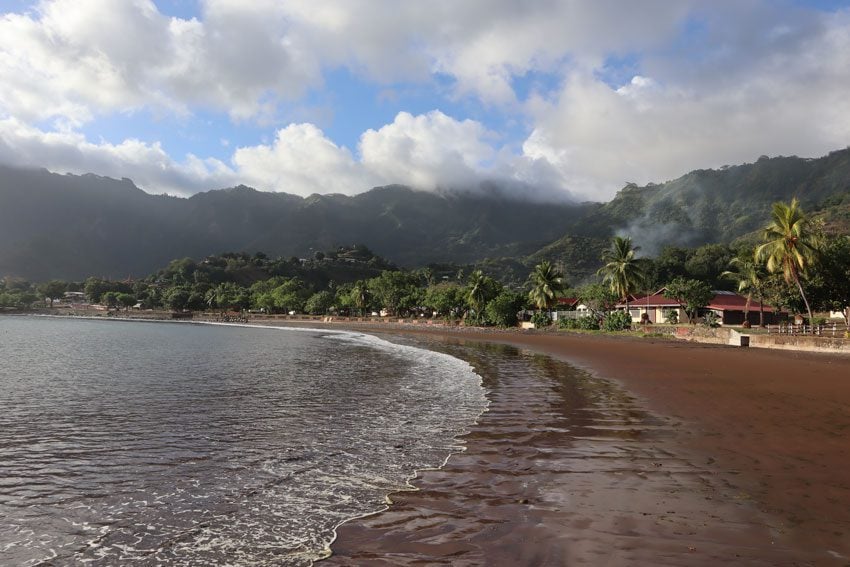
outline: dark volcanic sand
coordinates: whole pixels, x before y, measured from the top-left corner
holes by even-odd
[[[471,361],[485,378],[491,406],[466,437],[467,452],[452,456],[443,470],[424,472],[414,483],[420,490],[392,495],[394,504],[385,512],[342,525],[332,549],[335,555],[321,565],[751,565],[850,565],[850,360],[846,357],[575,335],[498,334],[435,330],[404,332]],[[576,365],[572,366],[530,352],[546,353]]]

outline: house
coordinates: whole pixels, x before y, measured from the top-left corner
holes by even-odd
[[[554,308],[553,315],[553,320],[556,321],[563,319],[576,319],[588,315],[590,310],[585,304],[581,303],[578,298],[570,298],[562,297],[557,299],[557,304]]]
[[[629,296],[629,309],[633,323],[639,323],[646,318],[653,323],[667,323],[671,313],[676,312],[678,323],[685,323],[688,319],[683,306],[677,300],[663,296],[667,288],[663,288],[651,294],[634,294]],[[707,306],[699,311],[698,318],[712,311],[717,317],[719,323],[723,325],[741,325],[744,321],[744,311],[746,304],[746,298],[734,292],[728,291],[714,291],[714,295],[709,302]],[[748,321],[753,325],[759,325],[760,310],[764,310],[764,324],[774,324],[786,317],[788,313],[782,312],[777,312],[771,307],[752,299],[749,306]],[[616,307],[620,309],[625,309],[625,302],[621,302]]]
[[[628,306],[633,323],[639,323],[646,319],[652,323],[668,323],[671,313],[675,312],[679,323],[687,321],[687,317],[681,304],[676,300],[667,297],[663,295],[665,288],[663,288],[651,294],[633,294],[629,296]],[[626,305],[624,301],[616,305],[616,309],[625,309]]]
[[[715,295],[704,310],[701,310],[701,315],[708,311],[714,312],[718,318],[718,322],[724,325],[742,325],[744,321],[744,311],[746,304],[746,297],[730,291],[714,291]],[[764,324],[775,324],[787,317],[787,312],[776,312],[771,306],[763,305],[754,299],[750,302],[747,320],[752,325],[759,325],[760,311],[764,312]]]

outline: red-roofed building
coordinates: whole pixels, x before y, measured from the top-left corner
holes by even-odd
[[[709,303],[706,309],[714,312],[718,317],[720,323],[726,325],[741,325],[744,321],[744,312],[746,305],[746,297],[730,291],[715,291],[715,295]],[[764,313],[764,324],[774,324],[788,316],[786,312],[777,312],[771,307],[763,304],[753,299],[749,304],[748,320],[751,325],[759,325],[760,311]]]
[[[633,294],[629,296],[628,301],[629,309],[633,323],[639,323],[646,318],[653,323],[667,323],[670,312],[676,312],[679,323],[687,320],[684,310],[679,302],[663,295],[665,289],[663,288],[652,294]],[[625,309],[626,305],[625,302],[621,302],[616,305],[616,309]]]
[[[680,324],[688,320],[683,307],[677,300],[663,296],[665,288],[648,295],[629,295],[629,309],[633,323],[641,323],[645,313],[651,323],[667,323],[670,312],[676,311]],[[700,317],[710,310],[716,314],[720,323],[726,325],[741,325],[744,321],[744,311],[746,303],[746,298],[733,292],[727,291],[715,291],[714,296],[709,302],[708,306],[700,311]],[[748,317],[750,324],[759,325],[760,310],[764,310],[764,324],[773,324],[787,316],[784,312],[776,313],[773,308],[754,300],[750,302]],[[616,306],[619,310],[625,308],[625,302],[621,302]]]

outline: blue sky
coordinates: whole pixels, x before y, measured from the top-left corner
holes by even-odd
[[[850,143],[850,2],[823,0],[689,2],[674,0],[571,2],[556,0],[478,0],[399,4],[390,0],[238,0],[47,0],[0,0],[0,162],[133,178],[144,190],[184,195],[243,182],[266,191],[358,193],[379,184],[402,183],[424,190],[476,190],[487,180],[533,198],[608,198],[627,181],[662,181],[696,168],[751,161],[761,155],[819,155]]]

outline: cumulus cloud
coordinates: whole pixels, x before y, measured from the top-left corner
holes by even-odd
[[[281,191],[305,196],[314,193],[355,194],[379,185],[402,183],[424,190],[450,189],[477,190],[482,181],[495,177],[492,161],[496,153],[491,144],[494,135],[477,122],[469,120],[459,121],[438,111],[422,115],[398,114],[393,122],[377,130],[369,130],[361,136],[359,156],[336,144],[313,124],[293,124],[278,130],[273,143],[239,147],[234,151],[229,164],[213,159],[202,159],[190,154],[181,163],[171,158],[158,143],[148,144],[131,138],[120,144],[92,143],[76,132],[46,132],[11,118],[0,121],[0,162],[39,166],[56,171],[78,173],[92,172],[115,177],[129,177],[147,191],[188,194],[207,189],[244,183],[262,190]]]
[[[579,1],[543,0],[519,3],[512,0],[482,0],[397,3],[393,0],[256,1],[204,0],[199,20],[164,17],[151,0],[44,0],[33,13],[2,15],[0,26],[0,109],[14,116],[43,120],[57,117],[78,125],[96,114],[154,106],[185,112],[198,104],[228,111],[234,119],[273,118],[279,101],[292,100],[322,82],[322,70],[342,66],[379,81],[430,80],[435,72],[455,78],[457,92],[500,103],[513,101],[512,77],[531,69],[555,69],[566,54],[597,57],[607,50],[648,44],[646,38],[668,37],[686,11],[664,0],[648,0],[638,7],[618,7],[624,18],[605,18],[613,5],[611,1],[591,4]],[[601,41],[601,37],[613,38],[614,46]]]
[[[787,47],[775,30],[765,30],[762,43],[775,48],[740,55],[748,61],[728,62],[727,73],[736,80],[719,79],[680,72],[670,73],[671,64],[657,61],[653,66],[659,73],[657,77],[636,76],[620,87],[607,84],[591,71],[575,71],[566,78],[563,89],[550,100],[537,99],[528,104],[535,126],[523,147],[523,155],[552,164],[561,175],[561,184],[583,195],[606,199],[627,181],[642,183],[664,181],[696,169],[755,160],[760,154],[818,156],[847,145],[850,140],[850,66],[850,12],[821,17],[813,35],[798,37]],[[712,60],[706,67],[715,68]]]
[[[393,122],[377,130],[369,130],[362,135],[360,144],[363,166],[384,180],[400,180],[420,188],[468,188],[476,185],[487,165],[494,155],[494,149],[489,143],[494,136],[479,123],[471,120],[458,121],[438,111],[433,111],[426,115],[414,116],[405,112],[399,113]]]
[[[335,193],[352,194],[361,192],[378,184],[378,179],[357,162],[348,149],[336,145],[315,126],[310,124],[294,124],[278,131],[275,141],[271,144],[240,148],[236,150],[233,159],[240,176],[245,182],[260,188],[306,195],[313,193]]]
[[[225,164],[215,159],[202,159],[189,154],[183,162],[175,162],[158,143],[149,144],[135,139],[127,139],[120,144],[92,143],[79,133],[71,132],[47,132],[28,125],[14,118],[0,120],[0,163],[46,168],[52,171],[82,174],[91,172],[116,178],[128,177],[134,180],[139,186],[152,192],[185,195],[208,189],[233,185],[237,178],[232,170]]]
[[[43,0],[29,13],[0,15],[0,160],[60,170],[132,177],[148,190],[186,193],[243,182],[268,190],[355,193],[381,183],[403,183],[429,190],[440,188],[471,189],[491,181],[524,193],[606,199],[626,182],[662,181],[693,169],[751,160],[762,154],[820,155],[850,142],[850,11],[819,12],[768,2],[649,0],[642,2],[563,0],[433,0],[427,3],[390,0],[201,0],[198,18],[183,19],[164,16],[151,0]],[[280,104],[296,104],[309,89],[321,88],[326,71],[345,67],[362,79],[395,87],[397,83],[448,84],[448,96],[514,117],[528,129],[522,140],[509,140],[483,123],[435,111],[425,114],[399,113],[391,123],[364,132],[356,148],[342,147],[313,124],[279,124]],[[227,162],[193,156],[170,157],[156,141],[92,142],[79,133],[79,126],[98,117],[142,108],[180,115],[207,109],[226,112],[233,121],[257,120],[274,132],[272,143],[237,147]],[[515,82],[533,71],[557,76],[557,85],[547,92],[517,93]],[[613,80],[610,61],[627,60],[613,75],[629,74]]]

